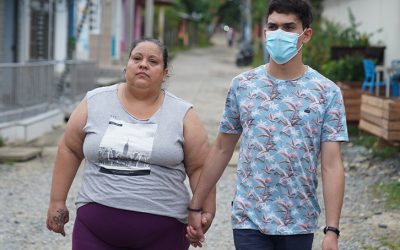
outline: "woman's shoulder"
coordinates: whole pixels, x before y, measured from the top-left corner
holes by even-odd
[[[113,85],[101,87],[96,88],[91,90],[87,92],[86,97],[88,99],[89,99],[100,94],[109,93],[111,92],[115,92],[117,89],[118,84],[115,84]]]
[[[177,95],[172,94],[171,92],[165,91],[165,97],[169,100],[176,105],[187,107],[193,107],[193,104],[188,101],[176,96]]]

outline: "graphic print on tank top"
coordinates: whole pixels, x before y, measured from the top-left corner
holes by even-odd
[[[128,123],[114,118],[110,118],[108,126],[102,139],[99,147],[98,156],[98,163],[100,167],[100,172],[108,174],[133,176],[136,175],[149,175],[151,170],[148,161],[151,155],[155,135],[158,125],[153,123],[141,124]]]

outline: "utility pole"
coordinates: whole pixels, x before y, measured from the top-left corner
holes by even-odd
[[[128,3],[129,23],[128,21],[128,35],[127,44],[128,44],[127,49],[128,51],[134,40],[134,31],[133,33],[134,27],[135,10],[135,0],[129,0]]]
[[[244,0],[245,2],[245,18],[244,35],[244,39],[245,41],[250,43],[251,41],[251,34],[252,24],[251,7],[251,0]]]
[[[145,12],[145,36],[148,37],[153,37],[153,27],[154,9],[154,0],[146,0]]]

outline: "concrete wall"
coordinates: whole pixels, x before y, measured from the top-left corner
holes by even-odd
[[[0,137],[7,143],[22,143],[31,141],[38,138],[48,132],[52,130],[54,127],[62,125],[64,122],[64,113],[58,109],[54,109],[39,115],[26,119],[12,122],[4,123],[0,123]]]
[[[350,8],[355,18],[357,23],[362,23],[359,27],[359,31],[369,33],[374,33],[370,40],[373,45],[381,45],[386,46],[385,53],[385,65],[390,65],[390,62],[394,59],[400,59],[400,1],[398,0],[324,0],[323,5],[323,11],[322,16],[328,19],[342,24],[347,26],[350,24],[348,8]],[[382,28],[382,32],[378,32],[376,31]]]

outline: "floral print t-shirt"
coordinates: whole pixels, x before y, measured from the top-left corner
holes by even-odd
[[[220,132],[230,134],[241,134],[240,155],[237,168],[236,192],[233,200],[232,217],[233,229],[256,229],[265,234],[276,235],[306,234],[315,232],[320,211],[316,191],[318,183],[317,170],[321,143],[328,141],[348,141],[345,113],[342,96],[339,87],[310,67],[306,71],[300,78],[293,80],[279,80],[267,73],[265,64],[239,75],[233,79],[226,100],[226,104],[220,126]]]

